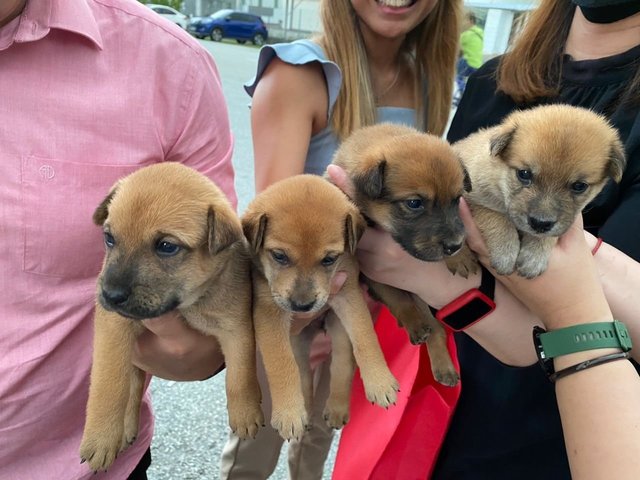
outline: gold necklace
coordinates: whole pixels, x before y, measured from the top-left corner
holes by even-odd
[[[393,79],[385,89],[380,93],[376,95],[375,94],[376,101],[377,101],[383,98],[391,89],[397,83],[401,69],[401,65],[398,65],[396,71],[395,75]]]

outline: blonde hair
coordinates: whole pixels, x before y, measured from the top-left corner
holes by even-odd
[[[450,113],[462,11],[462,0],[439,0],[423,22],[408,34],[402,47],[401,55],[413,62],[413,81],[415,92],[418,127],[436,135],[443,135]],[[368,59],[358,23],[358,18],[349,0],[323,0],[321,6],[321,18],[323,26],[323,33],[319,40],[328,58],[336,63],[342,71],[342,86],[335,105],[331,121],[338,138],[343,139],[356,129],[376,122],[376,107],[370,75]]]
[[[564,49],[576,7],[570,0],[542,0],[540,5],[533,11],[512,47],[501,59],[497,71],[498,89],[511,97],[518,103],[528,103],[540,98],[558,96],[560,87]],[[640,62],[634,77],[621,96],[620,101],[640,102]]]

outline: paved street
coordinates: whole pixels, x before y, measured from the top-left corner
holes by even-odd
[[[224,389],[224,373],[207,381],[182,383],[152,379],[151,390],[156,416],[156,429],[152,447],[153,462],[149,472],[149,480],[194,480],[218,478],[218,461],[228,430]],[[238,211],[242,212],[254,195],[253,180],[253,167],[249,112],[249,98],[242,87],[245,82],[253,77],[257,63],[258,49],[251,46],[225,42],[221,43],[201,41],[212,54],[219,68],[228,105],[231,123],[235,138],[234,164],[236,169],[236,188],[239,199]],[[282,454],[277,469],[271,479],[287,479],[286,458]],[[328,462],[330,466],[335,454],[335,447]],[[330,479],[330,468],[323,478]]]

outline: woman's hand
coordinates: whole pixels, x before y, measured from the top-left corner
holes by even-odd
[[[179,381],[188,381],[201,380],[209,377],[215,373],[222,367],[224,360],[218,341],[212,336],[205,335],[189,327],[177,312],[172,312],[157,318],[142,321],[146,328],[138,337],[134,345],[133,356],[133,363],[146,372],[164,379]]]
[[[515,274],[507,276],[496,276],[503,285],[517,297],[551,329],[592,321],[603,321],[611,318],[611,312],[605,298],[590,247],[585,239],[581,216],[579,216],[567,232],[561,237],[552,251],[547,270],[540,276],[533,279],[527,279]],[[461,214],[467,234],[467,242],[471,249],[478,254],[479,260],[490,269],[488,251],[467,204],[461,200]]]

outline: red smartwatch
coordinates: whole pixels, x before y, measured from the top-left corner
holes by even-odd
[[[452,330],[458,332],[464,330],[488,315],[495,310],[496,305],[494,301],[495,289],[495,278],[485,267],[481,266],[481,285],[477,288],[473,288],[464,293],[440,309],[436,310],[430,307],[435,318]]]

